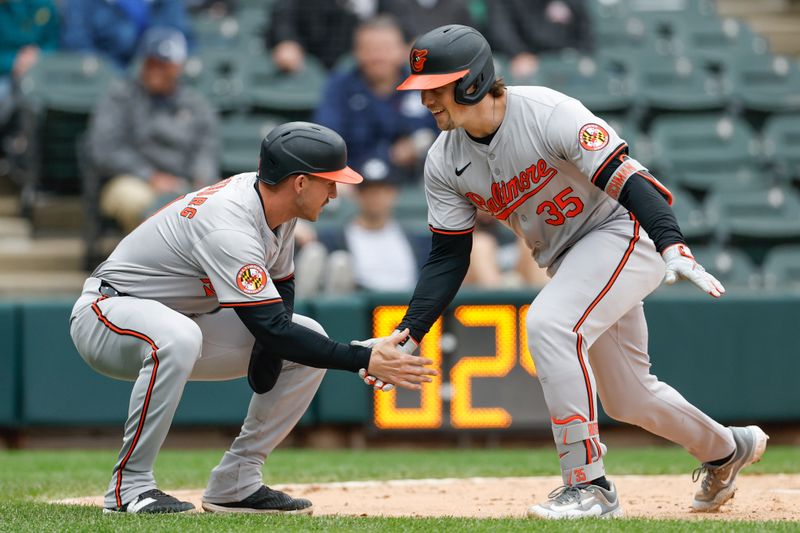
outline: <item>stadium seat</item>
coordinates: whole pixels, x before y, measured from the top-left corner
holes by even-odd
[[[770,52],[766,39],[752,32],[748,25],[742,21],[732,18],[702,17],[686,17],[680,25],[675,26],[675,40],[681,53],[689,53],[706,60],[710,60],[720,68],[732,58],[747,56],[758,56],[763,57]]]
[[[737,287],[756,289],[761,285],[761,278],[752,260],[744,251],[734,248],[729,248],[713,246],[692,246],[692,252],[696,260],[721,282],[726,288]]]
[[[236,4],[238,12],[245,11],[243,12],[249,11],[255,9],[262,9],[267,12],[271,12],[271,9],[276,0],[237,0]]]
[[[635,18],[630,18],[630,13],[625,0],[592,0],[587,3],[592,21],[595,45],[598,52],[615,56],[628,54],[632,50],[637,49],[648,37],[646,33],[646,28],[642,20]]]
[[[241,30],[240,23],[235,17],[229,16],[220,18],[204,15],[192,17],[191,22],[192,32],[196,41],[198,49],[201,51],[212,48],[234,49],[239,47],[242,41],[243,32]]]
[[[720,110],[725,107],[728,97],[727,87],[699,59],[688,56],[676,56],[660,54],[645,48],[637,54],[632,68],[635,78],[635,94],[639,95],[639,104],[655,111],[697,111]]]
[[[695,174],[691,172],[684,173],[681,178],[681,182],[687,187],[697,191],[711,192],[731,190],[765,190],[779,182],[773,173],[762,167],[743,166],[735,170],[715,173],[705,173]]]
[[[50,54],[43,54],[23,78],[20,83],[21,96],[25,105],[39,107],[74,113],[89,113],[100,96],[105,92],[110,81],[115,78],[115,71],[101,56],[69,52],[58,52]]]
[[[653,149],[653,159],[660,173],[693,190],[704,192],[712,188],[717,181],[748,182],[750,175],[742,169],[756,168],[760,161],[760,148],[755,134],[748,124],[741,120],[724,114],[677,114],[658,117],[650,129]],[[766,182],[763,187],[767,187],[772,183]]]
[[[509,67],[510,69],[510,59],[507,55],[500,53],[493,53],[493,59],[496,77],[502,77],[508,81],[510,78]],[[511,85],[510,80],[507,84]]]
[[[641,15],[660,15],[664,16],[671,15],[679,19],[698,18],[716,18],[717,14],[714,0],[624,0],[623,2],[626,12],[630,14]]]
[[[631,101],[631,86],[626,76],[615,68],[610,61],[601,56],[593,58],[572,53],[553,53],[539,55],[539,65],[535,74],[524,79],[510,79],[510,85],[540,85],[562,92],[580,100],[587,108],[596,113],[611,112],[621,112],[627,110]]]
[[[271,15],[271,9],[262,3],[257,4],[259,5],[246,7],[240,4],[237,9],[236,18],[239,24],[242,38],[247,41],[255,48],[263,48],[265,45],[265,35],[270,23]]]
[[[310,55],[306,55],[304,67],[301,71],[294,73],[287,73],[278,69],[268,55],[245,63],[245,98],[250,106],[281,114],[296,113],[301,117],[305,114],[309,114],[317,105],[326,79],[327,73],[321,63]]]
[[[785,290],[789,289],[796,290],[800,290],[800,246],[785,245],[776,247],[769,251],[765,259],[762,270],[765,287],[771,289]]]
[[[762,248],[779,244],[800,242],[800,198],[796,192],[787,187],[776,186],[767,190],[751,191],[718,191],[710,195],[706,202],[708,216],[722,242],[746,245],[755,245]]]
[[[777,170],[779,175],[786,179],[800,180],[800,114],[780,114],[770,118],[765,125],[763,137],[764,154],[772,163]]]
[[[421,183],[417,184],[407,185],[400,188],[394,208],[395,217],[406,227],[416,230],[427,230],[427,202],[424,187]]]
[[[730,81],[735,100],[747,110],[756,112],[769,113],[792,111],[800,111],[800,67],[797,60],[784,56],[756,56],[742,55],[737,57],[730,64]]]
[[[679,187],[673,186],[668,186],[673,195],[673,202],[672,207],[683,234],[688,244],[699,244],[708,242],[713,235],[713,228],[707,219],[706,213],[698,202],[687,192]]]
[[[61,194],[77,194],[81,188],[76,151],[76,141],[87,125],[89,116],[97,101],[107,90],[109,84],[116,77],[116,73],[110,65],[99,56],[77,53],[57,52],[42,56],[20,82],[20,115],[22,132],[26,147],[21,159],[23,168],[19,169],[19,174],[22,178],[22,212],[29,212],[38,194],[44,191]]]
[[[648,136],[639,129],[637,122],[626,115],[621,115],[605,113],[598,113],[599,116],[608,122],[618,135],[628,143],[629,147],[629,154],[640,162],[649,169],[652,163],[652,147]]]
[[[212,48],[199,51],[199,55],[190,58],[184,70],[184,78],[187,83],[202,93],[217,110],[223,112],[243,110],[246,105],[244,94],[244,74],[241,64],[241,58],[235,49],[218,49]]]
[[[220,133],[222,149],[220,168],[224,176],[229,176],[244,172],[249,172],[257,170],[259,149],[261,140],[276,126],[286,121],[280,117],[272,116],[250,116],[235,115],[227,117],[223,117],[220,124]]]

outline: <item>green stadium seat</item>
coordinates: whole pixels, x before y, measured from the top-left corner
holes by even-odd
[[[778,181],[773,174],[768,172],[762,167],[743,166],[731,172],[726,171],[716,173],[712,172],[696,174],[689,172],[684,173],[680,180],[685,186],[694,190],[701,190],[711,192],[731,190],[742,190],[747,191],[768,189]]]
[[[584,56],[573,53],[540,54],[538,70],[532,76],[522,79],[511,78],[510,85],[540,85],[562,92],[580,100],[587,108],[596,113],[611,112],[621,112],[627,110],[631,101],[631,86],[626,76],[617,70],[611,62],[602,56],[594,57]]]
[[[645,167],[650,168],[652,161],[652,146],[648,136],[639,129],[637,122],[626,115],[619,115],[611,113],[598,113],[598,116],[606,120],[619,136],[626,141],[629,146],[629,154],[642,163]]]
[[[676,114],[659,117],[655,120],[650,130],[653,149],[653,158],[660,174],[693,190],[704,192],[712,188],[718,181],[747,182],[751,179],[742,169],[756,168],[760,161],[760,149],[754,131],[742,120],[723,114]],[[770,186],[768,181],[764,186]]]
[[[199,49],[203,50],[211,48],[220,48],[229,49],[238,48],[241,43],[243,33],[241,30],[239,21],[235,17],[229,16],[221,18],[205,15],[192,17],[191,24],[191,28]]]
[[[402,186],[400,190],[394,208],[394,215],[404,230],[413,235],[425,234],[429,234],[428,223],[428,212],[425,192],[423,183]]]
[[[244,91],[244,73],[241,63],[242,59],[240,52],[235,49],[212,48],[199,51],[199,55],[194,56],[189,59],[184,70],[184,78],[187,83],[203,94],[216,109],[223,112],[243,110],[246,106]]]
[[[785,290],[789,289],[794,290],[800,290],[800,246],[785,245],[776,247],[769,251],[765,259],[762,270],[765,287],[770,289]]]
[[[739,104],[749,111],[769,113],[792,111],[800,111],[800,67],[797,60],[784,56],[751,56],[743,55],[737,57],[730,65],[730,80],[734,97]]]
[[[693,17],[712,18],[717,16],[715,4],[714,0],[624,0],[623,3],[628,13],[637,14],[653,14],[672,15],[676,17],[686,18]]]
[[[251,6],[247,7],[240,5],[237,10],[236,15],[236,19],[239,24],[241,33],[243,38],[259,44],[264,48],[264,38],[271,20],[271,10],[264,3],[260,3],[256,6]]]
[[[796,192],[786,187],[775,186],[767,190],[747,191],[720,191],[712,193],[706,201],[706,208],[709,219],[716,229],[719,237],[723,242],[745,245],[772,246],[779,244],[800,242],[800,198]]]
[[[101,56],[69,52],[57,52],[49,54],[43,54],[37,62],[20,81],[21,96],[25,105],[39,108],[44,107],[70,113],[90,113],[99,97],[107,90],[108,85],[116,76],[115,71]]]
[[[763,144],[764,154],[777,170],[780,176],[789,179],[800,180],[800,113],[796,114],[782,114],[773,116],[766,122],[763,132]]]
[[[270,13],[273,5],[277,0],[236,0],[237,14],[241,12],[246,12],[257,9]]]
[[[496,77],[502,77],[506,80],[508,85],[511,85],[510,81],[510,59],[507,55],[500,53],[493,53],[493,59]]]
[[[293,73],[284,72],[278,69],[267,54],[262,58],[245,63],[245,98],[250,106],[281,114],[292,113],[310,113],[316,107],[327,77],[327,72],[318,60],[309,55],[305,55],[305,66],[301,71]]]
[[[595,38],[596,47],[599,52],[613,55],[626,54],[641,45],[646,38],[646,29],[641,20],[628,18],[630,14],[625,1],[621,0],[592,0],[586,3],[592,20],[592,25]]]
[[[708,221],[706,213],[700,204],[687,192],[679,187],[669,186],[670,190],[673,196],[673,201],[672,208],[685,238],[689,244],[702,243],[708,242],[713,235],[713,228]]]
[[[720,66],[733,57],[752,56],[758,56],[763,57],[769,53],[769,46],[766,39],[754,33],[744,21],[731,18],[701,18],[687,17],[681,24],[675,27],[675,41],[679,44],[681,53],[690,53],[698,57],[711,61]]]
[[[110,83],[116,76],[114,69],[99,56],[67,52],[58,52],[43,55],[20,82],[20,104],[22,131],[27,142],[20,172],[23,183],[23,212],[29,212],[41,192],[64,194],[78,194],[81,188],[76,151],[76,139],[85,131],[90,114],[97,102],[107,90]]]
[[[244,172],[249,172],[257,170],[260,142],[274,127],[284,122],[283,118],[275,116],[251,116],[234,115],[229,117],[223,117],[220,124],[220,134],[222,147],[221,170],[225,176],[233,175]]]
[[[728,99],[728,89],[721,79],[714,75],[704,63],[698,59],[687,56],[675,56],[661,54],[645,49],[636,56],[633,68],[635,83],[635,93],[639,96],[638,100],[639,104],[656,111],[699,111],[720,110],[724,108]]]
[[[400,188],[394,208],[394,212],[396,216],[418,216],[427,221],[427,205],[426,196],[423,183],[406,185]]]
[[[751,258],[744,251],[734,248],[727,248],[714,245],[710,246],[692,246],[692,252],[697,261],[702,265],[723,284],[726,288],[737,287],[756,289],[761,285],[761,278]]]

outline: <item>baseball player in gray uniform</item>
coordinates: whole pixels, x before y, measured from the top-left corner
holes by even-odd
[[[114,378],[134,381],[122,445],[105,498],[106,512],[159,513],[188,511],[194,506],[157,490],[152,467],[170,426],[187,380],[226,380],[247,376],[254,393],[240,433],[213,471],[203,497],[203,509],[215,512],[272,512],[311,513],[311,502],[263,486],[261,470],[267,456],[297,423],[314,396],[326,368],[364,371],[401,386],[417,390],[435,371],[425,367],[426,361],[401,352],[395,345],[406,337],[400,335],[371,349],[333,342],[316,321],[292,312],[294,296],[293,269],[294,231],[297,218],[315,221],[324,205],[337,196],[337,183],[361,183],[362,177],[348,167],[344,140],[332,130],[302,121],[277,126],[262,142],[258,172],[237,175],[177,199],[136,228],[89,277],[71,315],[70,333],[80,355],[94,370]]]
[[[410,55],[411,74],[397,89],[421,91],[422,103],[430,110],[442,132],[429,151],[424,171],[433,246],[406,314],[398,329],[409,328],[412,336],[401,347],[411,353],[456,293],[468,268],[476,210],[488,212],[526,241],[539,265],[548,268],[552,279],[532,302],[526,319],[527,337],[549,411],[564,484],[550,494],[549,500],[528,509],[529,516],[546,518],[611,517],[622,513],[614,483],[606,479],[597,421],[597,396],[610,417],[639,426],[681,445],[702,463],[695,475],[706,474],[691,504],[696,511],[714,511],[733,496],[738,471],[762,457],[768,437],[758,426],[724,428],[650,373],[646,322],[641,301],[662,283],[686,278],[714,298],[723,295],[724,287],[694,260],[672,212],[670,192],[628,153],[628,146],[609,125],[571,97],[543,87],[507,87],[495,77],[491,49],[482,35],[472,28],[451,24],[419,36]],[[367,375],[366,382],[382,389],[386,382]],[[369,347],[376,339],[360,342]]]

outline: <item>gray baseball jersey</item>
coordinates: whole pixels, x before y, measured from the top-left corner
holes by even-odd
[[[494,216],[527,242],[540,266],[547,267],[572,243],[607,219],[625,211],[618,203],[592,183],[592,179],[604,163],[618,153],[625,143],[606,122],[592,114],[577,100],[544,87],[508,87],[507,108],[503,122],[488,146],[471,140],[463,129],[443,132],[430,149],[425,166],[425,184],[429,207],[429,223],[433,230],[448,233],[468,230],[474,225],[476,209],[480,209]]]
[[[169,429],[187,380],[225,380],[246,376],[254,339],[234,310],[219,308],[279,302],[280,297],[273,281],[292,275],[294,219],[270,231],[252,172],[238,175],[180,198],[150,218],[128,235],[85,283],[83,293],[74,306],[70,322],[70,333],[81,356],[94,370],[111,377],[134,381],[122,446],[105,499],[105,507],[118,508],[134,500],[139,494],[156,487],[152,466]],[[254,394],[240,434],[212,474],[203,499],[210,502],[240,501],[261,487],[263,462],[269,453],[286,436],[310,404],[325,371],[286,361],[275,387],[267,394]],[[324,330],[310,318],[294,315],[291,320],[324,335]],[[126,297],[101,295],[101,281],[107,282]]]
[[[528,342],[548,408],[565,484],[572,485],[603,477],[605,446],[600,443],[597,422],[597,394],[609,414],[681,444],[702,462],[726,456],[734,448],[731,432],[705,415],[678,393],[649,373],[646,324],[641,301],[661,283],[665,266],[648,234],[617,200],[627,178],[645,168],[633,158],[622,157],[627,143],[606,123],[573,98],[543,87],[508,87],[504,119],[488,146],[472,140],[462,128],[443,132],[430,149],[424,170],[431,231],[453,235],[472,231],[477,208],[491,214],[527,242],[540,266],[549,267],[552,278],[531,304],[526,320]],[[594,182],[614,159],[620,162],[602,190]],[[645,177],[669,198],[669,192],[649,174]]]
[[[296,218],[282,225],[274,232],[268,227],[260,197],[255,188],[256,181],[255,172],[237,175],[178,199],[150,218],[122,241],[108,259],[95,270],[93,277],[105,280],[119,291],[141,298],[153,299],[183,314],[200,314],[210,312],[221,306],[253,305],[280,298],[273,281],[285,278],[293,273],[294,233]]]

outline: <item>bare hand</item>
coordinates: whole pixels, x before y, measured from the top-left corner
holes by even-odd
[[[413,141],[410,137],[403,137],[393,143],[390,149],[390,160],[396,165],[402,167],[409,167],[415,164],[418,158],[418,155],[416,147]]]
[[[298,43],[294,41],[282,41],[273,48],[272,55],[273,61],[280,70],[290,72],[294,72],[302,69],[304,65],[304,52],[302,46]]]
[[[436,370],[425,366],[433,364],[432,360],[404,353],[397,345],[407,339],[409,335],[409,329],[399,332],[395,332],[389,337],[378,341],[373,348],[367,373],[386,383],[392,384],[412,390],[421,390],[421,384],[432,381],[431,376],[439,375]]]
[[[25,75],[30,68],[37,62],[40,52],[38,47],[34,46],[27,46],[22,48],[17,52],[12,69],[14,77],[18,79]]]
[[[156,193],[160,195],[180,192],[184,184],[184,180],[181,178],[165,172],[155,171],[149,178],[151,186]]]
[[[534,74],[538,69],[538,59],[536,55],[529,53],[520,53],[513,58],[509,66],[509,69],[513,77],[518,78],[525,78]]]

